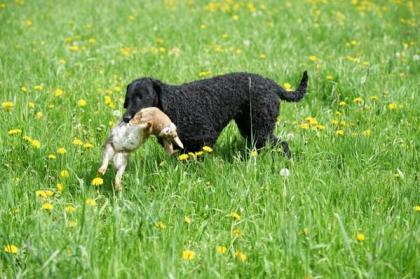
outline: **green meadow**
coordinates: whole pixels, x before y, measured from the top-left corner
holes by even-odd
[[[329,0],[285,1],[276,0],[244,1],[235,0],[81,1],[58,1],[0,0],[0,278],[387,278],[420,278],[420,195],[419,178],[420,94],[419,6],[417,1],[333,1]],[[230,72],[247,71],[269,77],[285,88],[295,89],[305,69],[309,75],[309,88],[306,97],[299,103],[282,103],[275,134],[289,142],[294,158],[288,161],[277,148],[268,146],[257,152],[247,145],[233,122],[225,128],[211,152],[168,157],[154,138],[150,140],[131,156],[123,181],[122,194],[113,191],[114,167],[103,178],[96,173],[101,161],[103,145],[112,127],[122,116],[126,85],[138,77],[151,76],[168,83],[178,84]]]

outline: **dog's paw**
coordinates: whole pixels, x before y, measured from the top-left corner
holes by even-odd
[[[107,169],[107,167],[103,166],[98,169],[98,173],[102,174],[103,175],[106,173]]]

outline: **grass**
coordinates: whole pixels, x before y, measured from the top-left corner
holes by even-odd
[[[76,278],[159,278],[164,277],[247,278],[418,278],[420,273],[419,250],[419,92],[418,4],[413,1],[214,1],[29,1],[18,0],[0,3],[0,103],[1,204],[0,209],[0,276],[6,278]],[[153,76],[169,83],[179,83],[233,71],[250,71],[269,77],[281,84],[296,86],[305,68],[310,74],[309,94],[298,104],[283,103],[275,134],[288,140],[295,158],[289,162],[274,148],[267,147],[254,158],[233,123],[226,128],[211,153],[203,155],[204,159],[183,161],[167,157],[155,141],[151,140],[132,157],[123,181],[124,191],[119,196],[112,191],[113,171],[106,175],[100,188],[90,185],[101,160],[102,146],[112,124],[121,116],[125,85],[139,76]],[[279,174],[283,167],[290,171],[288,178]],[[97,205],[86,205],[86,199],[93,199]],[[68,170],[69,177],[61,177],[61,170]],[[63,146],[66,154],[56,153]]]

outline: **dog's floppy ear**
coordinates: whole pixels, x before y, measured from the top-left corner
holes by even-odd
[[[151,79],[153,85],[153,89],[155,93],[155,99],[158,108],[162,108],[161,97],[162,88],[162,84],[159,80],[153,79]]]
[[[127,84],[126,93],[125,100],[124,101],[123,108],[125,108],[125,110],[128,106],[128,98],[127,97],[130,84],[128,86]]]

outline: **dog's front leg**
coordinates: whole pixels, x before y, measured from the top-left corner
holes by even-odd
[[[113,149],[112,144],[108,143],[107,143],[104,149],[103,156],[102,164],[98,171],[100,173],[103,175],[106,173],[109,162],[114,156],[115,152],[114,147]]]
[[[114,156],[114,160],[113,161],[117,171],[115,179],[115,191],[119,192],[120,191],[122,190],[122,185],[121,187],[122,181],[122,177],[125,171],[127,165],[128,159],[128,153],[119,152]]]

